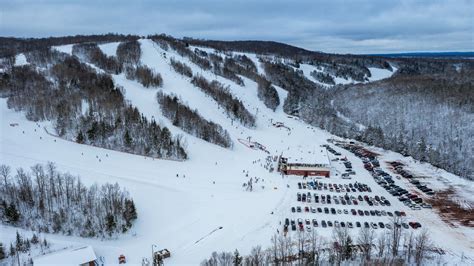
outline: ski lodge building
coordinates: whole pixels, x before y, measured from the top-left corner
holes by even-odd
[[[279,155],[278,165],[278,169],[282,174],[289,175],[296,175],[305,177],[312,176],[320,176],[328,178],[330,177],[330,166],[326,151],[324,148],[320,153],[311,152],[314,156],[312,160],[310,161],[303,162],[304,158],[298,158],[294,156],[288,156],[288,158],[286,154]]]

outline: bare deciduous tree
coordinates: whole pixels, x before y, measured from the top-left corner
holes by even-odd
[[[417,265],[421,265],[424,259],[429,248],[431,248],[432,244],[429,235],[428,231],[425,229],[415,237],[415,262]]]
[[[369,261],[371,256],[372,251],[372,247],[375,239],[375,233],[373,229],[368,227],[364,227],[360,229],[359,234],[357,239],[357,243],[358,243],[362,250],[363,257],[365,261]]]

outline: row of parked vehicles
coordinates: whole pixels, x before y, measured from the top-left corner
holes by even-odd
[[[326,148],[328,152],[332,153],[334,155],[339,156],[342,154],[338,152],[328,145],[326,144],[322,146]]]
[[[356,182],[354,183],[345,184],[327,183],[316,181],[308,181],[306,182],[298,182],[298,188],[301,189],[317,190],[321,191],[323,190],[333,192],[343,192],[341,193],[350,192],[372,192],[372,190],[368,185]]]
[[[417,179],[415,178],[418,178],[408,171],[404,169],[403,168],[403,164],[399,162],[393,161],[395,162],[390,162],[390,163],[394,168],[397,173],[403,177],[409,180],[409,182],[416,186],[419,190],[426,194],[431,196],[435,194],[435,192],[430,188],[425,185],[421,184],[421,182]]]
[[[396,211],[392,213],[391,211],[380,210],[376,210],[346,209],[340,209],[325,207],[312,207],[304,206],[306,207],[297,206],[295,207],[291,207],[291,213],[303,213],[301,212],[309,213],[317,213],[334,214],[332,215],[341,214],[351,214],[355,216],[357,215],[362,216],[387,216],[392,217],[396,216],[399,217],[403,217],[407,214],[403,211]]]
[[[349,150],[362,159],[364,166],[372,175],[375,181],[389,193],[394,196],[395,196],[408,207],[414,210],[419,210],[422,208],[431,208],[431,205],[424,202],[422,198],[395,184],[392,176],[380,168],[380,164],[374,155],[368,156],[364,150],[356,146],[346,145],[341,146]],[[435,194],[432,190],[423,185],[417,180],[413,178],[413,176],[402,168],[400,163],[396,162],[391,162],[392,166],[394,166],[398,173],[407,178],[411,178],[410,182],[418,188],[429,195]]]
[[[358,195],[357,197],[353,195],[349,196],[347,193],[343,196],[341,195],[333,195],[332,198],[330,194],[324,195],[325,194],[320,195],[316,193],[312,194],[313,193],[309,192],[305,193],[297,193],[297,202],[304,202],[311,203],[313,200],[312,198],[314,197],[314,203],[330,204],[333,202],[338,205],[359,205],[359,202],[366,202],[370,206],[391,206],[390,201],[383,196],[379,196],[377,195],[374,197],[366,195]]]
[[[347,221],[349,222],[340,221],[322,220],[319,222],[315,219],[306,219],[298,218],[297,220],[286,218],[284,224],[284,231],[287,232],[291,229],[293,231],[299,230],[302,231],[312,231],[312,229],[321,226],[322,228],[333,227],[339,228],[340,227],[344,228],[346,227],[350,229],[355,228],[363,228],[361,227],[377,229],[379,228],[384,229],[386,228],[389,229],[396,227],[407,229],[411,228],[416,229],[423,227],[419,222],[411,222],[407,223],[403,222],[399,223],[398,222],[394,223],[372,222],[358,222],[360,221],[353,222]]]
[[[398,197],[399,201],[400,201],[410,208],[414,210],[418,210],[422,208],[431,208],[430,204],[424,202],[422,198],[421,198],[417,195],[413,193],[409,193],[409,191],[395,184],[388,184],[382,183],[381,185],[385,190],[386,188],[387,192],[394,196]]]

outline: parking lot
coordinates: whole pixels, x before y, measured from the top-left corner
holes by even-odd
[[[332,154],[332,165],[337,173],[330,178],[316,179],[300,178],[294,179],[293,199],[286,218],[281,222],[284,233],[303,231],[309,232],[313,230],[331,230],[339,227],[353,230],[363,228],[371,228],[375,230],[390,229],[397,227],[410,230],[415,230],[423,226],[407,214],[406,209],[415,210],[428,207],[421,198],[413,194],[395,182],[392,176],[380,169],[380,165],[376,157],[370,154],[366,154],[348,146],[341,146],[346,150],[354,153],[361,161],[373,180],[372,184],[360,182],[357,174],[352,168],[352,162],[342,153],[328,146],[327,150]],[[393,205],[393,201],[400,201],[403,205],[399,203]]]

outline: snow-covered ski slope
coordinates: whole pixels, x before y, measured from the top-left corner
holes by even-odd
[[[298,68],[292,66],[293,69],[302,71],[304,76],[311,81],[324,87],[329,88],[333,85],[328,84],[320,82],[313,77],[310,73],[314,71],[319,72],[326,73],[324,67],[318,67],[309,64],[301,63]],[[368,82],[372,82],[388,78],[392,76],[398,69],[392,65],[392,71],[385,69],[373,67],[368,68],[371,74],[368,78]],[[265,73],[259,60],[258,55],[253,53],[233,52],[233,54],[240,55],[245,55],[254,62],[257,67],[257,70],[260,75]],[[356,81],[350,78],[344,78],[335,76],[332,74],[328,73],[334,80],[336,85],[352,84],[360,83],[360,81]],[[219,53],[214,49],[206,47],[191,46],[189,47],[193,50],[197,48],[208,53]],[[266,59],[272,58],[271,56],[265,55]]]
[[[230,81],[200,69],[186,58],[180,56],[172,50],[165,51],[149,40],[140,40],[142,52],[142,62],[162,75],[164,82],[163,88],[145,88],[137,82],[128,80],[122,75],[113,76],[115,82],[124,88],[126,98],[148,118],[154,118],[162,124],[168,126],[173,133],[185,135],[190,159],[184,162],[153,159],[70,142],[47,134],[45,128],[52,132],[50,122],[36,123],[26,120],[24,114],[7,109],[6,99],[0,99],[1,119],[0,144],[0,162],[14,167],[29,167],[36,163],[55,162],[59,169],[81,177],[85,184],[115,182],[128,189],[137,206],[138,218],[130,232],[111,240],[90,239],[50,234],[45,236],[53,245],[64,246],[89,244],[93,246],[98,256],[104,256],[106,264],[116,264],[119,254],[125,254],[129,264],[139,264],[143,257],[150,257],[152,244],[169,249],[173,255],[165,263],[172,265],[196,265],[214,251],[232,251],[236,249],[246,255],[254,245],[270,246],[270,237],[281,227],[279,223],[287,217],[295,219],[300,217],[289,211],[292,206],[296,206],[297,183],[301,178],[294,176],[282,178],[277,172],[269,173],[263,166],[268,155],[264,151],[249,149],[237,140],[250,138],[266,146],[271,155],[289,155],[292,161],[319,162],[334,158],[321,147],[333,135],[286,115],[280,106],[275,113],[265,107],[257,96],[256,83],[244,78],[245,86],[240,86]],[[351,182],[357,181],[371,186],[375,194],[387,197],[392,203],[392,209],[405,210],[411,220],[418,221],[429,229],[435,242],[452,253],[454,258],[472,253],[474,232],[462,227],[450,227],[430,210],[411,211],[376,184],[359,159],[345,150],[337,149],[352,162],[357,175]],[[161,115],[155,96],[157,90],[177,95],[190,106],[197,109],[202,116],[221,125],[228,130],[234,144],[233,149],[225,149],[186,134]],[[189,79],[178,74],[168,65],[171,57],[188,64],[194,73],[198,73],[209,79],[215,79],[229,86],[232,94],[242,100],[246,106],[257,118],[257,128],[250,129],[230,120],[216,102],[190,83]],[[461,184],[472,190],[472,185],[443,171],[437,171],[438,175],[446,177],[454,184]],[[2,226],[0,230],[3,239],[13,239],[17,228]],[[315,218],[355,220],[351,215],[318,214]],[[241,186],[251,177],[260,179],[251,193]],[[118,43],[112,43],[99,46],[109,55],[113,55]],[[330,162],[334,173],[341,173],[345,167],[339,162]],[[399,154],[379,151],[390,159],[403,159]],[[332,233],[331,229],[322,229],[317,232],[329,239]],[[276,128],[270,123],[279,121],[292,129]],[[335,183],[348,182],[333,175],[328,181]],[[277,88],[282,103],[287,92]],[[430,165],[417,165],[421,170],[431,171]],[[57,47],[62,51],[71,53],[70,47]]]

